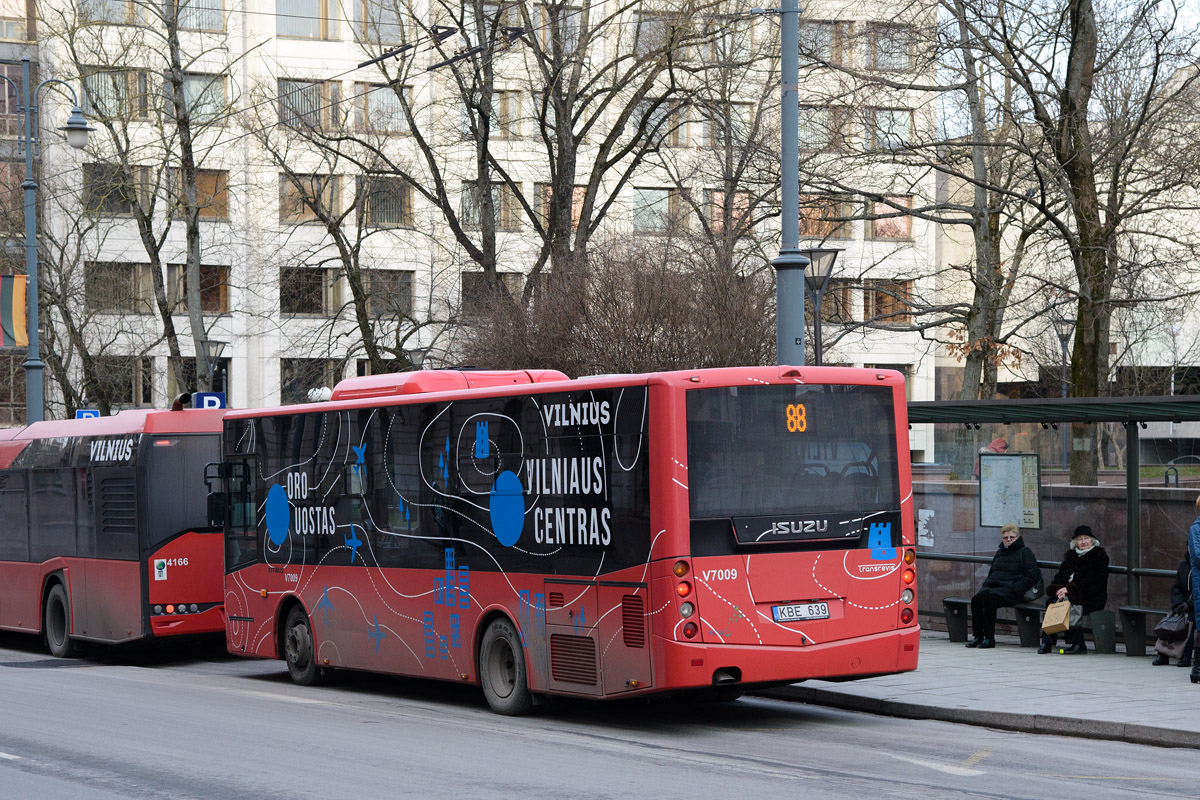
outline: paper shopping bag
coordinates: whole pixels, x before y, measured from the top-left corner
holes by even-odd
[[[1070,602],[1065,600],[1048,605],[1044,615],[1042,627],[1043,631],[1049,634],[1056,634],[1069,629]]]

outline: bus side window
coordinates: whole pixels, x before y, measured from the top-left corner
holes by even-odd
[[[19,471],[0,474],[0,519],[3,523],[0,527],[0,560],[29,561],[28,520],[28,500],[25,489],[26,475]]]

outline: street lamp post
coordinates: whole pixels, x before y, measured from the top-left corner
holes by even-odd
[[[824,291],[841,248],[808,248],[800,251],[811,264],[805,275],[805,282],[813,297],[814,319],[814,344],[815,364],[820,367],[823,363],[822,324],[821,305]]]
[[[1061,397],[1066,400],[1068,392],[1068,353],[1067,346],[1074,330],[1074,321],[1067,318],[1055,319],[1054,325],[1056,334],[1060,342],[1062,358],[1061,385]],[[1062,444],[1062,460],[1064,469],[1069,471],[1068,431],[1069,424],[1063,421]]]
[[[799,249],[799,152],[798,139],[799,117],[798,93],[799,71],[799,0],[782,0],[779,12],[781,16],[781,242],[779,254],[771,263],[776,272],[777,363],[803,366],[805,362],[804,341],[804,285],[802,277],[808,262]]]
[[[28,56],[22,58],[22,83],[20,87],[7,75],[0,75],[23,100],[18,110],[21,132],[18,145],[25,155],[24,204],[28,346],[27,360],[22,364],[26,371],[26,424],[42,420],[44,408],[43,379],[44,363],[40,360],[39,328],[36,202],[35,195],[37,187],[33,171],[33,157],[39,154],[39,146],[37,101],[42,89],[49,84],[61,84],[70,93],[74,106],[66,124],[58,129],[64,131],[68,145],[76,150],[86,147],[90,127],[84,117],[74,90],[66,81],[51,78],[42,81],[31,91],[31,62]]]
[[[205,362],[205,378],[204,387],[205,391],[214,391],[213,382],[213,377],[226,344],[222,341],[204,339],[199,341]],[[224,385],[221,391],[225,391]]]

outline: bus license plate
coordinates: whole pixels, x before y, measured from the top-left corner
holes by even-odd
[[[777,622],[786,622],[804,620],[829,619],[829,608],[827,602],[815,602],[776,606],[772,606],[773,619]]]

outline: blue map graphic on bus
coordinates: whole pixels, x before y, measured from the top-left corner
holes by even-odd
[[[265,506],[265,519],[268,537],[272,544],[279,546],[287,539],[289,524],[289,504],[284,487],[280,484],[273,484],[268,491]]]
[[[524,524],[524,490],[520,480],[512,471],[506,470],[498,475],[491,489],[489,509],[492,528],[499,542],[506,547],[510,547],[518,541]]]
[[[891,547],[892,533],[892,524],[888,523],[874,523],[870,524],[868,545],[870,549],[870,559],[875,560],[894,560],[897,556],[897,548]]]

